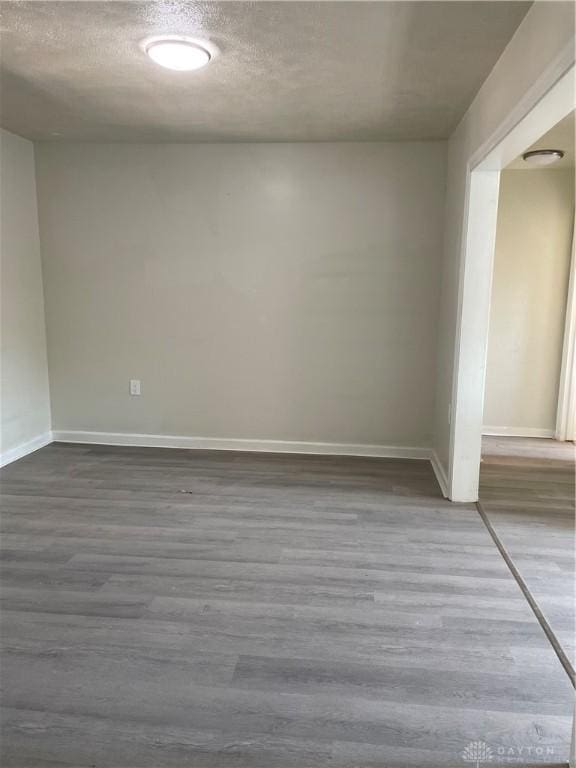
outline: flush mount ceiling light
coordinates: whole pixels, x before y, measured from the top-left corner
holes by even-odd
[[[564,153],[562,150],[548,149],[543,149],[539,150],[535,150],[527,152],[522,155],[524,161],[534,166],[538,166],[542,167],[551,165],[559,161],[564,157]]]
[[[214,47],[206,43],[197,41],[186,37],[176,36],[164,36],[146,39],[141,45],[145,53],[156,63],[163,67],[177,71],[190,71],[199,69],[207,65],[213,57],[215,52]]]

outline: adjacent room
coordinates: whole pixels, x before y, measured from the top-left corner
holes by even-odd
[[[0,234],[1,320],[0,519],[1,763],[4,768],[440,768],[470,765],[573,766],[574,714],[574,441],[576,430],[576,288],[574,256],[574,5],[562,1],[248,2],[3,0],[0,4]]]
[[[574,677],[575,628],[574,623],[574,505],[575,487],[573,442],[576,436],[576,361],[574,357],[574,336],[576,332],[576,284],[574,254],[574,201],[575,112],[570,113],[502,172],[500,180],[487,364],[480,499],[483,511],[536,604],[536,608],[566,669]]]

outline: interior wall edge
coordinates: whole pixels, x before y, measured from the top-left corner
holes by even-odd
[[[52,435],[52,428],[54,423],[52,415],[53,411],[50,368],[50,359],[48,339],[48,324],[46,302],[46,282],[44,272],[43,243],[41,234],[40,215],[40,204],[38,191],[37,174],[37,157],[38,147],[36,141],[31,141],[32,148],[36,211],[36,224],[38,231],[38,244],[40,260],[40,268],[41,290],[42,312],[44,323],[44,340],[46,359],[46,383],[48,402],[48,407],[49,431],[46,433]]]

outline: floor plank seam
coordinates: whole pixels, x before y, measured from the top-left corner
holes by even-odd
[[[522,592],[552,647],[569,678],[572,686],[576,688],[576,674],[574,668],[551,627],[513,561],[506,548],[493,527],[480,501],[476,503],[479,514],[483,522]]]

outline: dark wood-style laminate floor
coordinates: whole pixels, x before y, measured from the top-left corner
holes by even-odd
[[[572,693],[570,683],[473,505],[452,505],[442,499],[428,462],[105,447],[53,444],[2,470],[2,767],[96,766],[100,768],[275,768],[464,766],[463,750],[480,739],[494,755],[541,764],[561,763],[568,756]]]
[[[575,478],[575,448],[573,443],[542,439],[484,437],[483,442],[483,457],[480,481],[480,498],[485,512],[573,666],[575,658]]]

